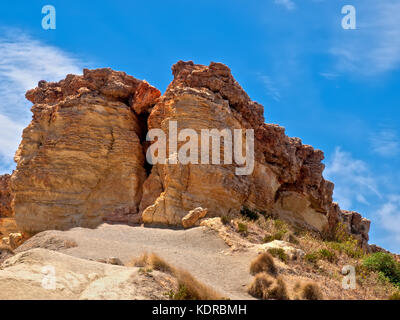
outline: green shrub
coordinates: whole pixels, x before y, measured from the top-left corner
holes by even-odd
[[[314,252],[312,253],[306,254],[304,257],[305,261],[315,264],[319,260],[319,256],[318,253]]]
[[[332,263],[336,261],[337,259],[336,254],[334,252],[327,249],[320,249],[318,253],[318,254],[320,258],[328,261]]]
[[[285,222],[279,219],[275,219],[277,220],[274,220],[274,224],[276,229],[280,230],[284,230],[286,234],[287,230],[287,226]]]
[[[271,235],[266,235],[263,240],[264,243],[273,242],[271,241],[278,240],[282,240],[285,235],[286,231],[284,230],[280,230]]]
[[[230,218],[228,216],[224,215],[221,217],[221,222],[225,225],[229,224],[230,222]]]
[[[357,240],[353,238],[349,238],[345,241],[341,242],[328,242],[327,245],[333,249],[341,253],[345,253],[348,256],[352,258],[358,259],[364,257],[364,252],[360,246]]]
[[[247,234],[248,232],[248,228],[246,224],[239,222],[238,225],[238,232],[243,234]]]
[[[347,231],[346,226],[341,222],[337,224],[337,225],[334,232],[334,237],[333,241],[336,242],[344,242],[350,239],[351,237]]]
[[[365,267],[373,271],[379,272],[383,276],[389,280],[392,283],[400,287],[400,265],[390,254],[382,252],[377,252],[364,259],[363,263]]]
[[[268,243],[273,241],[275,240],[273,236],[274,235],[265,235],[263,239],[264,244],[265,243]]]
[[[172,290],[168,293],[169,299],[172,300],[194,300],[194,298],[189,295],[188,292],[188,291],[185,285],[180,285],[178,290],[179,291],[175,292]]]
[[[278,258],[282,261],[286,263],[287,263],[288,259],[288,256],[282,248],[271,248],[267,250],[271,255]]]

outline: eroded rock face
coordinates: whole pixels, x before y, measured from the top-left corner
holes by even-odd
[[[26,97],[34,104],[32,108],[33,116],[32,123],[23,131],[23,138],[15,157],[17,168],[11,179],[12,190],[15,195],[15,215],[18,226],[22,231],[30,233],[53,229],[67,229],[78,226],[85,227],[94,227],[105,221],[129,222],[137,213],[142,194],[142,185],[146,177],[144,166],[144,155],[140,139],[144,133],[138,116],[133,109],[139,105],[141,110],[149,110],[161,93],[153,87],[122,72],[116,72],[109,69],[96,70],[84,70],[83,76],[68,75],[65,80],[55,83],[39,82],[38,88],[28,91]]]
[[[362,217],[359,213],[353,211],[349,211],[343,210],[340,215],[340,220],[346,228],[348,233],[352,234],[363,246],[366,246],[369,240],[369,233],[371,221],[367,219]]]
[[[253,174],[240,176],[235,174],[235,165],[216,165],[202,164],[198,165],[164,164],[155,165],[149,177],[144,184],[142,202],[140,207],[143,212],[143,222],[148,223],[179,224],[187,212],[197,207],[208,207],[209,216],[220,216],[230,213],[238,213],[243,206],[275,214],[302,226],[306,226],[322,232],[327,230],[336,224],[340,210],[332,202],[333,184],[324,180],[322,174],[324,166],[321,162],[324,157],[322,152],[302,143],[300,139],[287,137],[283,128],[276,125],[264,123],[263,108],[260,104],[252,101],[233,77],[228,67],[219,63],[212,63],[206,66],[181,61],[172,67],[174,79],[161,99],[152,110],[148,120],[148,129],[159,128],[169,134],[169,121],[176,121],[179,129],[192,128],[199,134],[202,129],[255,129],[255,164]]]
[[[12,217],[13,215],[12,208],[11,206],[12,198],[10,186],[10,182],[11,176],[7,174],[5,175],[0,175],[0,218],[8,217]]]
[[[180,225],[187,213],[198,207],[207,208],[209,218],[238,213],[245,207],[282,218],[302,228],[308,228],[321,232],[332,232],[339,221],[347,222],[348,230],[364,242],[368,240],[369,224],[360,215],[343,213],[338,204],[332,202],[333,184],[322,177],[324,153],[302,143],[300,139],[286,136],[284,127],[265,123],[263,106],[251,100],[234,78],[227,66],[216,62],[206,66],[180,61],[172,67],[174,79],[162,97],[159,91],[146,82],[110,69],[84,70],[83,76],[68,75],[65,80],[55,83],[39,82],[38,88],[28,91],[26,97],[34,103],[32,123],[24,130],[22,143],[16,155],[17,167],[11,179],[11,187],[15,197],[15,216],[21,231],[32,233],[52,229],[68,229],[72,227],[95,227],[102,222]],[[158,163],[151,167],[145,164],[145,153],[151,143],[144,140],[149,129],[161,129],[168,136],[171,122],[176,122],[178,129],[193,129],[199,136],[202,129],[254,130],[254,170],[248,175],[237,175],[238,164],[174,164],[177,153],[170,154],[167,164]],[[220,156],[224,160],[224,149],[220,148]],[[179,149],[186,142],[178,142]]]
[[[13,198],[11,192],[10,186],[10,182],[11,176],[7,174],[0,176],[0,238],[7,237],[11,233],[17,232],[17,228],[14,217],[12,206],[12,200]]]

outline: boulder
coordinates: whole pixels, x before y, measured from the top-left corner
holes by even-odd
[[[305,254],[303,250],[295,248],[292,244],[284,241],[278,240],[274,240],[274,241],[260,245],[258,246],[258,250],[261,252],[269,251],[267,250],[272,249],[281,249],[288,255],[289,259],[294,260],[298,260],[302,258]]]
[[[189,212],[186,216],[182,218],[182,224],[184,228],[189,228],[195,225],[198,221],[206,216],[208,212],[208,209],[204,209],[200,207]]]

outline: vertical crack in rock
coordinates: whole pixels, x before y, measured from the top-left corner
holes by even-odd
[[[23,131],[23,138],[15,158],[18,165],[11,179],[11,187],[15,197],[14,207],[17,224],[23,232],[34,233],[50,229],[67,229],[78,226],[85,227],[95,227],[104,221],[111,222],[130,223],[137,213],[142,193],[142,185],[146,177],[144,165],[144,156],[140,138],[143,133],[135,110],[142,112],[150,110],[160,95],[159,91],[146,82],[138,80],[124,73],[105,69],[89,70],[85,69],[82,76],[70,75],[58,83],[39,82],[38,88],[26,92],[27,99],[34,103],[32,108],[33,116],[32,123]]]

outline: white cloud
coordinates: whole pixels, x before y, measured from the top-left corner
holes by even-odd
[[[7,117],[0,114],[0,129],[1,127],[0,136],[0,174],[9,172],[13,165],[12,161],[16,148],[19,145],[21,133],[24,126],[11,120]]]
[[[386,241],[390,242],[391,246],[395,247],[400,244],[400,232],[399,234],[400,226],[400,195],[390,195],[387,202],[383,204],[377,212],[378,214],[379,223],[384,229],[390,233],[390,237],[387,237]]]
[[[395,131],[389,128],[385,128],[371,137],[370,139],[372,151],[382,156],[387,157],[392,157],[397,155],[400,151],[400,140]]]
[[[16,30],[9,30],[4,34],[0,35],[0,125],[1,129],[0,134],[0,169],[3,170],[10,168],[10,164],[20,141],[22,130],[29,122],[31,117],[30,108],[30,103],[25,100],[25,92],[30,89],[36,87],[39,80],[54,81],[62,79],[69,73],[81,74],[81,62],[77,59],[72,57],[68,54],[58,48],[45,44],[26,35]]]
[[[274,99],[274,100],[279,102],[281,97],[279,90],[274,86],[273,82],[269,76],[263,75],[259,75],[260,78],[263,83],[264,83],[265,87],[267,90],[268,95]]]
[[[329,180],[335,183],[334,196],[335,200],[338,202],[342,209],[351,209],[356,202],[367,205],[369,204],[368,198],[372,196],[375,197],[382,198],[378,188],[377,182],[369,170],[365,162],[361,160],[354,159],[350,153],[342,151],[340,147],[337,147],[331,159],[327,164],[324,176]]]
[[[328,80],[332,80],[336,79],[339,75],[336,73],[322,72],[318,74]]]
[[[296,8],[295,3],[291,0],[274,0],[275,4],[281,5],[285,7],[288,10],[294,10]]]
[[[388,230],[395,232],[399,232],[400,228],[400,195],[390,195],[388,198],[388,202],[382,205],[378,211],[381,221],[383,227]]]
[[[373,0],[365,0],[365,1],[353,3],[357,11],[357,30],[347,30],[337,29],[340,31],[334,41],[335,43],[329,52],[337,58],[339,70],[349,73],[353,73],[365,75],[372,75],[396,69],[400,66],[400,18],[400,2],[396,0],[377,1]]]

